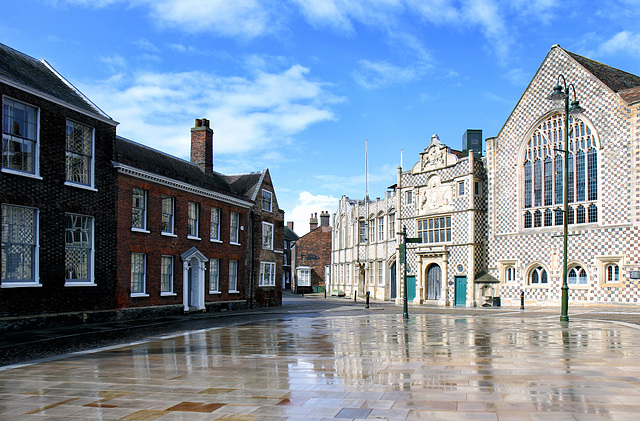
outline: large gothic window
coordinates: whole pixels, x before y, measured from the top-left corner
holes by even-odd
[[[563,224],[563,155],[564,123],[562,114],[555,114],[544,121],[536,128],[526,146],[523,165],[523,191],[524,197],[522,203],[524,207],[522,215],[525,228],[533,228]],[[597,203],[598,195],[598,172],[597,159],[598,147],[596,137],[588,125],[579,118],[570,116],[569,125],[569,150],[567,175],[568,179],[569,224],[594,223],[598,221]]]

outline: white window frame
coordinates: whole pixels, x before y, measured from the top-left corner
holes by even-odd
[[[368,220],[368,224],[369,238],[368,237],[369,243],[375,243],[376,239],[376,218],[372,218]]]
[[[199,225],[200,207],[200,203],[191,201],[188,204],[187,227],[187,238],[189,239],[200,240],[199,235]]]
[[[600,287],[624,287],[623,278],[623,267],[625,263],[623,255],[610,255],[608,256],[596,256],[596,259],[598,271],[598,283]],[[609,281],[608,278],[607,268],[610,266],[614,266],[618,268],[618,277],[617,281]]]
[[[266,250],[273,250],[273,240],[274,234],[273,229],[274,225],[270,223],[262,221],[262,248]]]
[[[234,260],[229,260],[229,293],[239,293],[238,286],[238,261]]]
[[[161,221],[162,227],[161,234],[164,235],[174,236],[175,231],[175,225],[174,227],[175,219],[175,197],[167,195],[163,195],[161,205]],[[170,212],[167,212],[167,209],[165,209],[165,202],[167,199],[170,200]],[[166,230],[165,228],[165,219],[168,219],[167,223]]]
[[[211,258],[209,266],[209,294],[220,294],[220,259],[215,258]]]
[[[465,192],[465,182],[463,181],[459,181],[457,185],[458,188],[457,189],[458,196],[464,196]]]
[[[95,249],[94,226],[94,218],[90,216],[70,213],[65,214],[65,286],[96,286],[94,275]],[[69,247],[69,250],[78,249],[88,249],[87,256],[87,278],[81,279],[69,278],[70,273],[67,269],[67,252]],[[89,227],[84,230],[81,226],[78,232],[78,227],[74,225],[71,230],[67,227],[68,218],[86,218]],[[80,244],[87,242],[89,243],[89,247],[83,247],[76,244],[71,244],[67,243],[70,232],[73,239],[79,231],[81,235]]]
[[[231,211],[230,214],[230,244],[238,245],[240,244],[239,240],[240,232],[240,213]]]
[[[532,266],[528,272],[527,279],[527,286],[532,287],[542,287],[547,288],[550,284],[550,278],[549,271],[542,265],[537,264]],[[537,281],[533,283],[534,277],[534,273],[537,273]],[[543,283],[543,276],[542,278],[543,271],[546,275],[546,279]]]
[[[568,267],[567,278],[567,284],[572,288],[587,288],[589,283],[589,274],[584,265],[577,263],[579,264],[573,264]],[[575,281],[571,278],[572,272],[576,274]],[[579,275],[584,273],[584,279]]]
[[[146,253],[139,253],[131,252],[131,282],[130,287],[131,291],[130,296],[133,297],[146,297],[150,296],[146,293],[147,267],[147,257]],[[141,291],[135,291],[135,293],[133,289],[134,283],[134,276],[139,276],[142,275]],[[136,269],[142,269],[142,272],[137,272]],[[136,262],[137,258],[142,260],[140,262]]]
[[[272,212],[273,208],[273,193],[270,191],[263,189],[262,188],[261,205],[261,209],[270,212]],[[269,204],[265,208],[265,203]]]
[[[65,185],[67,185],[95,190],[95,179],[94,175],[95,155],[95,132],[94,128],[86,124],[67,119],[66,128],[67,131],[65,141]],[[69,149],[69,144],[68,139],[69,133],[69,129],[73,130],[75,126],[81,126],[90,131],[90,152],[87,171],[89,179],[87,183],[76,181],[69,179],[69,162],[70,158],[75,157],[85,158],[88,156],[82,152],[74,151]]]
[[[396,236],[395,229],[395,218],[396,214],[391,212],[388,216],[388,224],[387,222],[388,230],[388,239],[391,240],[395,239],[395,234]]]
[[[406,204],[412,204],[413,202],[413,192],[410,190],[406,192]]]
[[[452,215],[442,215],[437,217],[422,218],[417,221],[416,226],[417,237],[421,238],[422,243],[431,244],[450,243],[452,240]],[[436,222],[438,226],[436,228]]]
[[[148,192],[147,190],[139,187],[134,187],[132,190],[132,226],[131,230],[133,231],[149,233],[147,229],[147,214]],[[135,199],[136,201],[136,192],[142,192],[142,200],[140,205],[136,207]],[[135,225],[135,220],[134,215],[136,211],[140,213],[140,217],[141,221],[140,225]]]
[[[175,296],[174,289],[174,260],[173,256],[169,255],[162,255],[161,258],[161,296]],[[168,272],[164,271],[167,267],[169,268]],[[165,288],[168,283],[169,288]],[[164,264],[168,261],[169,265]]]
[[[0,143],[0,152],[2,155],[0,162],[0,168],[2,172],[10,173],[34,178],[41,179],[39,171],[40,143],[40,108],[34,106],[7,96],[3,96],[3,105],[2,118],[3,122],[2,127],[2,143]],[[31,139],[24,137],[15,135],[9,131],[5,132],[5,123],[4,106],[6,101],[10,101],[13,103],[17,103],[34,109],[34,123],[35,139]],[[25,141],[33,142],[33,161],[34,159],[33,167],[34,165],[33,172],[7,167],[4,166],[4,148],[5,136],[8,138],[12,138],[16,137]]]
[[[6,274],[1,271],[1,288],[29,287],[41,287],[39,280],[39,210],[35,208],[21,206],[9,204],[2,204],[0,208],[0,222],[2,227],[1,232],[6,234],[14,230],[9,230],[9,221],[5,221],[5,210],[17,210],[16,208],[33,210],[33,230],[34,244],[26,243],[16,243],[5,237],[0,237],[1,247],[0,256],[5,256],[7,245],[18,244],[29,244],[31,252],[31,272],[32,278],[16,280],[11,280],[5,279]],[[3,265],[2,271],[7,270]],[[19,225],[24,227],[24,224]]]
[[[378,229],[377,238],[379,242],[385,241],[384,240],[384,217],[382,216],[381,215],[378,219]]]
[[[359,234],[359,244],[367,243],[365,242],[367,241],[366,234],[366,222],[364,219],[360,219],[358,224]]]
[[[297,276],[297,286],[302,287],[311,287],[311,268],[306,266],[296,268]],[[262,266],[261,268],[261,275],[262,273]],[[262,282],[262,275],[261,280]]]
[[[383,285],[384,283],[384,262],[382,261],[378,261],[377,264],[377,269],[378,285]]]
[[[210,241],[215,242],[221,242],[221,220],[222,212],[221,208],[216,207],[212,207],[211,210],[210,233]]]

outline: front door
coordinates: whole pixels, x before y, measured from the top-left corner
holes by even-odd
[[[454,306],[466,306],[467,282],[466,276],[454,276],[455,286],[455,295]]]
[[[189,288],[189,307],[198,307],[200,290],[199,292],[199,270],[196,262],[193,262],[189,270],[188,278],[189,278],[188,284]],[[194,264],[196,267],[194,268]]]
[[[407,300],[410,301],[414,300],[416,295],[416,277],[412,275],[409,275],[406,277],[407,281],[406,285],[407,287]]]
[[[397,296],[397,294],[396,287],[397,289],[396,274],[396,265],[394,262],[390,267],[390,299],[394,300]]]
[[[441,293],[441,269],[436,263],[428,267],[427,274],[427,289],[426,300],[439,300]]]

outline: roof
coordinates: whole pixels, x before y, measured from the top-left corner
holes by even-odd
[[[640,87],[640,76],[635,75],[612,67],[565,50],[564,51],[603,83],[616,93],[630,89]]]
[[[75,108],[103,119],[114,121],[75,87],[65,79],[48,63],[44,60],[38,60],[12,48],[0,43],[0,78],[24,88],[29,88],[36,91],[42,96],[52,98],[65,103]]]
[[[202,188],[244,200],[248,199],[244,191],[227,182],[227,177],[219,173],[206,174],[196,165],[190,162],[165,153],[122,137],[117,135],[115,145],[116,162],[125,165]],[[254,174],[238,175],[240,181],[245,177],[249,178]]]
[[[297,241],[299,238],[299,236],[290,228],[286,225],[284,227],[284,239],[286,240]]]
[[[264,171],[262,172],[257,172],[245,174],[229,175],[222,175],[226,183],[230,185],[233,190],[252,200],[255,200],[255,194],[263,179]]]

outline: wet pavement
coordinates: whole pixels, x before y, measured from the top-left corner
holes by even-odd
[[[373,305],[369,310],[349,302],[316,300],[317,306],[295,303],[254,319],[218,319],[219,325],[188,332],[176,332],[172,334],[38,362],[0,368],[0,420],[87,420],[248,420],[321,419],[534,420],[638,420],[640,416],[640,327],[631,323],[638,319],[639,307],[572,309],[570,324],[560,323],[556,308],[521,312],[516,309],[410,309],[410,319],[405,321],[395,305]],[[613,318],[616,322],[586,319]]]

